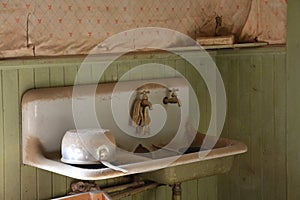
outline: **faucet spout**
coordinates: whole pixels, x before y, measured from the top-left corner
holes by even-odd
[[[170,104],[168,103],[173,104],[178,104],[179,107],[181,107],[181,102],[176,93],[174,92],[179,90],[177,89],[178,90],[174,89],[173,90],[169,90],[170,93],[171,91],[171,93],[170,97],[166,96],[165,98],[164,96],[163,103],[166,104]]]

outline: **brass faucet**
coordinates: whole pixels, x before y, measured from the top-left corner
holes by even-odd
[[[178,104],[179,107],[181,107],[181,102],[179,98],[178,100],[177,94],[174,92],[178,91],[178,89],[174,89],[170,90],[169,88],[169,93],[171,93],[169,96],[168,98],[168,96],[164,97],[163,102],[165,104],[170,104],[168,103],[174,104]]]
[[[145,91],[145,90],[141,92],[142,96],[141,105],[143,107],[149,107],[149,109],[152,109],[152,104],[148,99],[147,93],[148,94],[151,92],[149,91]]]
[[[149,133],[149,125],[151,121],[149,114],[149,110],[153,109],[152,108],[152,104],[148,99],[147,93],[148,94],[151,92],[149,91],[144,90],[144,91],[138,93],[137,99],[134,101],[132,111],[131,117],[132,119],[132,125],[138,128],[137,131],[141,127],[141,131],[138,132],[144,134]],[[142,97],[139,96],[142,95]]]

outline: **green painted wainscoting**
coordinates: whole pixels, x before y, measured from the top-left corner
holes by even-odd
[[[300,30],[299,22],[300,14],[299,10],[300,8],[300,0],[288,0],[288,22],[287,26],[288,30],[287,37],[287,74],[288,78],[287,83],[287,163],[288,181],[287,185],[288,190],[287,195],[289,200],[296,200],[300,199],[300,102],[300,92],[299,88],[300,82],[300,36],[299,38]]]
[[[286,199],[286,62],[286,49],[280,48],[275,48],[211,51],[223,77],[226,89],[228,101],[228,111],[225,125],[222,136],[240,140],[248,145],[249,151],[237,159],[231,172],[227,174],[183,183],[183,200],[190,200],[195,199],[208,200],[273,199]],[[78,69],[83,59],[82,57],[68,57],[66,58],[46,58],[7,60],[0,61],[0,130],[0,199],[14,200],[19,199],[48,199],[66,194],[72,179],[28,166],[24,166],[21,162],[21,109],[20,104],[23,93],[30,88],[51,87],[72,85]],[[190,80],[199,98],[200,105],[209,113],[210,104],[205,86],[203,82],[187,62],[178,57],[164,53],[150,53],[146,54],[132,55],[125,56],[112,64],[99,82],[106,82],[117,81],[126,71],[139,64],[153,62],[166,64],[178,70]],[[171,199],[171,187],[163,186],[155,190],[149,191],[123,199],[132,200],[143,199],[147,200]],[[129,76],[131,80],[150,78],[172,77],[176,74],[166,68],[155,68],[152,74],[133,73]],[[92,63],[87,63],[84,67],[86,73],[84,77],[79,77],[81,84],[96,83],[99,77],[94,77],[93,70],[97,70]],[[125,182],[121,178],[96,182],[103,186]],[[205,131],[209,118],[209,114],[207,114],[200,123],[200,131]]]
[[[228,107],[227,118],[222,136],[243,141],[248,147],[248,152],[235,160],[233,168],[229,174],[218,176],[218,199],[235,200],[282,200],[287,199],[286,194],[287,179],[286,160],[286,89],[287,85],[286,68],[286,54],[284,49],[272,52],[264,52],[242,53],[228,52],[217,56],[217,64],[222,74],[227,89]]]

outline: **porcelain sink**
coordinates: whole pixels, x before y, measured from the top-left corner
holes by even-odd
[[[237,141],[224,138],[219,138],[216,144],[212,150],[203,150],[197,151],[199,146],[203,143],[204,138],[209,139],[216,140],[216,138],[209,136],[205,136],[204,134],[198,133],[191,147],[195,147],[196,152],[187,153],[181,156],[173,163],[169,166],[165,168],[140,174],[139,175],[141,178],[154,181],[163,184],[172,185],[186,181],[200,178],[224,173],[228,172],[231,168],[233,163],[234,157],[247,151],[247,146],[242,143]]]
[[[154,181],[160,183],[171,185],[185,181],[204,177],[228,172],[232,165],[235,156],[247,151],[247,147],[243,143],[236,141],[223,138],[219,138],[215,146],[212,150],[204,150],[197,152],[180,155],[176,155],[168,150],[165,153],[161,158],[152,158],[136,155],[119,149],[116,154],[117,156],[116,161],[111,163],[129,171],[125,173],[113,170],[102,165],[77,166],[66,164],[60,161],[61,156],[60,152],[44,152],[42,146],[37,138],[28,138],[27,144],[26,155],[30,154],[31,156],[27,158],[25,164],[60,174],[78,179],[87,180],[98,180],[134,174],[138,174],[141,178]],[[204,134],[198,133],[196,138],[191,147],[197,147],[201,144],[203,139],[206,138]]]
[[[34,89],[26,92],[22,100],[22,145],[23,163],[32,166],[77,179],[88,180],[100,180],[133,174],[137,174],[143,178],[166,184],[170,184],[226,172],[231,168],[234,156],[246,152],[247,148],[243,143],[223,138],[219,138],[198,133],[192,143],[192,147],[202,147],[201,152],[187,153],[182,155],[178,154],[179,149],[154,149],[165,145],[174,137],[178,144],[182,143],[184,137],[189,134],[184,130],[185,126],[173,126],[181,120],[188,122],[189,94],[189,86],[180,78],[161,79],[162,84],[170,88],[178,88],[177,92],[182,104],[180,108],[176,105],[163,105],[162,100],[168,90],[160,85],[156,85],[143,80],[133,82],[139,85],[147,85],[144,89],[151,90],[151,100],[153,104],[161,104],[160,108],[164,108],[168,117],[159,133],[147,138],[135,138],[133,133],[123,133],[114,121],[111,104],[113,102],[120,106],[119,110],[127,104],[121,100],[123,96],[133,96],[132,82],[121,83],[121,89],[113,94],[115,83],[102,84],[94,91],[92,86],[78,86],[78,91],[74,97],[74,87],[65,87]],[[61,162],[61,141],[66,131],[75,128],[94,128],[93,120],[86,115],[85,111],[91,102],[91,98],[97,115],[101,120],[101,126],[110,130],[114,133],[117,145],[116,158],[112,163],[128,171],[126,173],[108,168],[100,164],[88,166],[79,165],[72,165]],[[79,102],[78,107],[81,119],[75,123],[74,111],[72,102],[75,98]],[[150,130],[155,130],[162,119],[158,117],[152,117]],[[145,154],[133,153],[139,144],[151,151]],[[128,119],[124,119],[126,130],[131,130],[128,124]],[[204,143],[215,144],[212,150]],[[175,137],[176,130],[182,130],[179,135]],[[91,91],[95,92],[94,96],[88,92]],[[153,109],[154,114],[159,109]]]

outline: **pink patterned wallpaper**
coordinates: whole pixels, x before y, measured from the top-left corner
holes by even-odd
[[[138,27],[160,27],[167,28],[181,32],[188,35],[193,38],[205,35],[213,35],[215,30],[215,18],[217,15],[222,16],[223,22],[223,26],[235,34],[240,42],[250,42],[255,40],[262,41],[266,41],[272,44],[284,44],[286,41],[286,24],[287,0],[173,0],[88,0],[84,1],[76,0],[0,0],[0,57],[11,57],[41,55],[60,55],[87,54],[93,47],[114,34]]]

